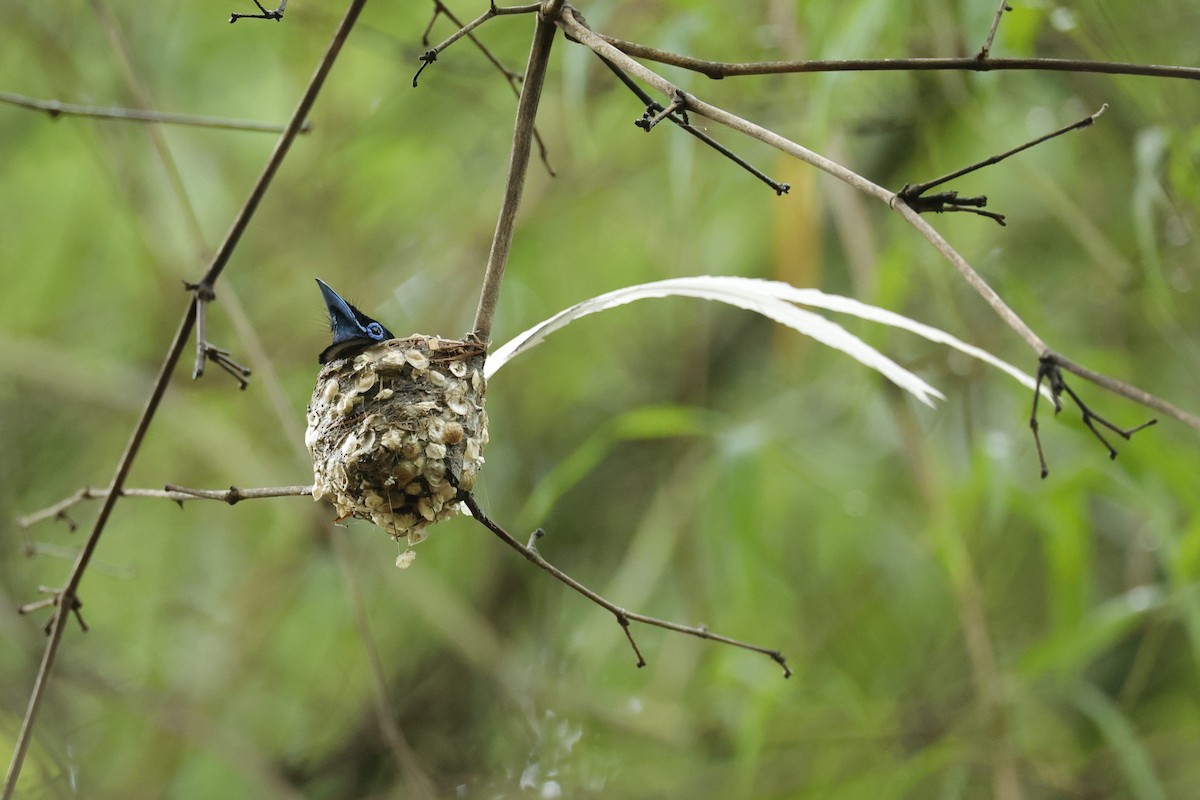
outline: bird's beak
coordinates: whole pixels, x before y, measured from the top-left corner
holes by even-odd
[[[334,341],[336,342],[346,338],[362,335],[362,328],[348,303],[339,296],[333,289],[320,279],[316,279],[321,291],[329,312]]]

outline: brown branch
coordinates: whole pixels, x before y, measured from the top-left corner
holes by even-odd
[[[233,486],[226,490],[202,490],[168,485],[163,489],[133,488],[121,488],[118,492],[118,497],[129,497],[163,499],[179,502],[197,499],[221,500],[232,505],[242,500],[259,498],[303,495],[311,493],[311,486],[272,487],[249,489],[243,489]],[[67,514],[70,509],[83,501],[106,498],[112,492],[111,488],[84,487],[64,499],[47,507],[16,519],[15,523],[19,529],[26,529],[47,519],[59,519],[65,521],[72,533],[77,527]]]
[[[263,383],[285,428],[294,426],[292,413],[259,337],[251,325],[232,286],[226,286],[223,297],[227,314],[264,378]],[[207,259],[211,251],[194,206],[189,197],[183,177],[168,143],[159,126],[151,124],[148,128],[148,135],[186,222],[198,258]],[[134,67],[131,49],[113,12],[104,0],[92,0],[96,12],[108,36],[115,56],[131,93],[142,108],[153,109],[156,105],[147,87]],[[244,379],[249,376],[249,370],[229,358],[229,352],[211,345],[206,336],[207,305],[202,302],[197,319],[197,347],[232,374],[245,389]],[[302,133],[312,127],[306,119],[301,129]]]
[[[119,497],[132,498],[164,499],[179,503],[201,499],[214,500],[234,505],[244,500],[311,495],[312,486],[292,486],[245,488],[234,486],[220,490],[196,489],[168,484],[162,489],[136,488],[121,488],[117,493]],[[110,488],[84,487],[67,497],[45,508],[17,518],[14,522],[18,528],[24,530],[46,520],[57,519],[65,522],[72,533],[78,528],[67,512],[76,505],[87,500],[103,499],[113,492]]]
[[[77,591],[127,477],[196,321],[197,302],[188,303],[146,403],[114,472],[110,492],[105,496],[91,532],[80,551],[63,587],[54,594],[55,611],[49,623],[48,640],[20,730],[0,799],[9,800],[14,792],[32,737],[32,733],[51,675],[69,615],[77,612],[80,602]],[[213,261],[202,283],[211,288],[220,274],[279,165],[306,118],[326,77],[366,0],[352,0],[345,16],[339,25],[310,83],[248,199]]]
[[[548,0],[543,14],[539,16],[533,37],[518,105],[504,198],[489,254],[472,334],[477,339],[486,344],[489,340],[501,283],[511,247],[516,219],[528,166],[533,131],[556,28],[550,17],[559,13],[562,3]]]
[[[623,609],[592,590],[546,560],[536,546],[536,540],[545,535],[541,529],[533,531],[527,544],[523,544],[487,516],[480,508],[471,494],[465,493],[461,498],[473,517],[526,559],[558,580],[614,615],[635,654],[638,668],[645,666],[646,662],[631,632],[630,623],[636,622],[766,655],[781,667],[785,678],[790,677],[791,671],[784,656],[779,651],[712,633],[704,626],[688,626]]]
[[[163,491],[167,498],[179,502],[185,500],[204,499],[218,501],[233,505],[245,500],[297,496],[312,496],[312,485],[306,485],[251,488],[247,489],[233,486],[223,490],[210,490],[190,488],[167,483]]]
[[[1095,73],[1200,80],[1200,68],[1166,65],[1150,65],[1120,62],[1105,62],[1085,60],[1045,58],[915,58],[748,62],[726,62],[710,61],[682,55],[603,35],[605,42],[630,56],[698,72],[712,79],[758,75],[861,71],[969,71],[980,72],[1021,70]]]
[[[1061,369],[1074,374],[1098,386],[1115,395],[1120,396],[1163,414],[1193,429],[1200,430],[1200,417],[1184,410],[1135,386],[1091,370],[1056,352],[1050,351],[1040,356]]]
[[[282,125],[227,118],[118,107],[102,107],[65,103],[55,100],[44,100],[7,92],[0,92],[0,102],[44,112],[53,119],[63,116],[78,116],[106,120],[161,123],[208,128],[243,131],[280,133],[285,129]],[[311,131],[311,123],[306,121],[301,130],[303,134]]]

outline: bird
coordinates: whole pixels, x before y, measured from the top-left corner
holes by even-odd
[[[319,354],[320,370],[307,411],[305,441],[314,465],[313,498],[333,503],[339,520],[354,517],[372,522],[397,540],[405,539],[410,547],[424,539],[428,526],[460,513],[463,496],[471,491],[484,461],[482,451],[488,440],[484,369],[486,346],[475,339],[459,340],[416,333],[398,339],[386,327],[349,304],[324,282],[317,278],[329,314],[332,343]],[[396,563],[403,568],[412,560],[408,549]]]
[[[329,314],[333,342],[320,353],[318,361],[322,365],[341,358],[346,358],[380,342],[396,338],[385,326],[360,311],[337,294],[328,284],[317,277],[317,282],[324,298]]]

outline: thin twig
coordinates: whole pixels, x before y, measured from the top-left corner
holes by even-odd
[[[1045,343],[951,245],[923,218],[894,194],[853,171],[782,136],[701,100],[692,94],[687,94],[688,110],[722,124],[782,151],[823,171],[855,188],[888,204],[921,234],[959,273],[1005,323],[1016,332],[1039,357],[1050,356],[1061,367],[1113,393],[1159,411],[1200,432],[1200,418],[1138,388],[1079,366],[1051,350]],[[671,97],[680,89],[622,52],[582,24],[569,10],[557,20],[567,35],[574,38],[666,96]]]
[[[545,534],[539,529],[532,534],[528,544],[524,545],[486,515],[480,508],[471,494],[465,492],[460,499],[468,508],[474,518],[491,531],[505,543],[541,569],[614,615],[635,654],[638,668],[645,666],[646,662],[631,632],[630,622],[636,622],[736,647],[768,656],[782,668],[785,678],[790,677],[791,671],[783,655],[778,651],[713,633],[703,626],[688,626],[623,609],[592,590],[546,560],[533,543]]]
[[[522,79],[522,75],[504,66],[499,60],[473,32],[466,34],[480,51],[506,78],[519,95],[518,85]],[[423,33],[421,42],[428,49],[430,45],[429,36],[438,17],[444,15],[453,24],[459,28],[465,27],[463,22],[440,0],[433,0],[434,6],[434,12],[427,27]]]
[[[504,77],[515,97],[520,98],[520,86],[524,79],[521,74],[507,68],[472,31],[466,35],[482,54]],[[439,0],[434,0],[435,9],[428,26],[422,37],[422,43],[428,47],[428,36],[439,15],[444,15],[454,24],[462,28],[463,24],[455,14]],[[533,130],[533,137],[538,147],[540,159],[549,176],[555,177],[556,173],[550,164],[548,149],[536,125]],[[423,64],[412,81],[415,88],[416,80],[427,64]]]
[[[311,108],[365,0],[352,0],[351,8],[330,45],[325,58],[320,62],[283,134],[277,142],[243,207],[213,257],[210,265],[203,278],[189,287],[194,293],[194,304],[202,307],[215,299],[214,287],[277,171],[287,154]],[[214,347],[204,338],[197,336],[197,361],[218,356],[217,363],[237,378],[239,370],[248,375],[244,367],[231,361],[227,366],[219,356],[228,354],[224,351]],[[194,373],[196,377],[203,372],[202,364]]]
[[[286,6],[288,0],[280,0],[278,7],[272,10],[267,9],[257,0],[252,0],[261,13],[255,14],[231,13],[229,21],[231,24],[240,19],[262,19],[278,21],[282,19]]]
[[[489,340],[501,283],[511,247],[516,219],[528,166],[533,131],[556,27],[548,16],[539,16],[532,41],[516,115],[510,161],[503,202],[490,250],[473,328],[473,336],[485,344]],[[555,5],[552,0],[546,6]]]
[[[100,107],[66,103],[55,100],[44,100],[7,92],[0,92],[0,102],[44,112],[54,119],[63,116],[78,116],[106,120],[161,123],[208,128],[243,131],[280,133],[284,130],[282,125],[227,118],[118,107]],[[300,132],[307,133],[311,131],[311,123],[306,121]]]
[[[241,388],[246,389],[250,370],[232,360],[228,351],[215,346],[207,338],[207,304],[215,298],[211,285],[185,283],[185,287],[194,293],[197,304],[197,360],[192,377],[197,378],[202,374],[206,360],[211,359],[237,379]],[[153,108],[155,104],[149,90],[136,71],[130,47],[116,16],[107,0],[89,0],[108,38],[115,56],[131,92],[139,104],[145,108]],[[208,253],[199,219],[190,200],[183,176],[171,152],[166,138],[158,125],[148,125],[147,131],[155,152],[158,156],[191,234],[198,255]]]
[[[189,301],[160,368],[158,376],[114,473],[110,493],[105,496],[91,532],[80,551],[63,587],[56,592],[55,612],[49,623],[48,640],[21,727],[0,800],[9,800],[14,792],[32,737],[33,728],[46,692],[69,614],[76,612],[79,604],[78,587],[89,564],[152,420],[156,412],[195,323],[197,304]],[[345,16],[339,25],[308,87],[287,125],[265,169],[208,270],[203,283],[211,287],[219,276],[236,243],[262,197],[282,158],[303,124],[329,71],[367,0],[352,0]]]
[[[1012,70],[1074,72],[1109,74],[1200,80],[1200,67],[1192,67],[1046,58],[916,58],[746,62],[726,62],[710,61],[682,55],[603,35],[605,41],[627,55],[701,73],[712,79],[757,75],[861,71],[968,71],[983,72]]]
[[[215,293],[210,286],[202,283],[194,284],[184,281],[185,288],[193,293],[197,307],[197,318],[196,331],[197,349],[192,376],[194,381],[203,375],[206,362],[211,360],[237,380],[241,390],[246,390],[252,371],[232,359],[230,351],[217,347],[210,342],[207,335],[207,316],[208,304],[215,299]]]
[[[135,488],[121,488],[118,492],[119,497],[163,499],[179,503],[190,500],[201,499],[218,500],[232,505],[243,500],[290,496],[303,496],[311,493],[311,486],[268,487],[245,489],[234,486],[224,490],[209,490],[193,489],[169,484],[163,489]],[[84,487],[69,496],[47,507],[16,519],[15,523],[19,529],[26,529],[47,519],[60,519],[67,523],[72,532],[77,526],[66,513],[74,506],[84,501],[105,498],[112,493],[112,488]]]
[[[674,114],[668,114],[667,119],[702,142],[747,171],[773,189],[777,195],[787,194],[790,190],[789,184],[776,181],[727,147],[716,140],[700,129],[690,124],[685,117]],[[664,110],[662,105],[658,103],[622,70],[602,56],[597,54],[600,61],[633,93],[639,98],[649,113],[656,113]],[[643,120],[635,121],[635,125],[642,126]]]
[[[488,10],[472,21],[463,26],[440,0],[435,0],[435,16],[440,13],[445,15],[459,26],[458,30],[445,40],[422,54],[418,59],[423,63],[413,78],[412,82],[413,88],[417,87],[419,78],[424,69],[436,61],[440,53],[465,36],[471,35],[472,40],[479,44],[474,38],[471,32],[494,17],[506,15],[535,13],[540,9],[542,3],[534,3],[522,6],[506,7],[499,7],[492,3]]]
[[[652,104],[647,110],[642,119],[634,123],[648,133],[663,120],[672,117],[679,116],[684,124],[689,124],[686,112],[686,98],[682,92],[677,92],[668,106],[664,107],[656,103]]]
[[[1095,413],[1065,381],[1061,373],[1060,367],[1051,355],[1040,358],[1029,423],[1034,438],[1041,471],[1041,478],[1047,478],[1048,469],[1039,433],[1037,414],[1040,390],[1043,379],[1048,384],[1056,416],[1062,409],[1061,394],[1066,393],[1080,410],[1084,424],[1103,445],[1107,449],[1110,459],[1116,460],[1118,453],[1096,426],[1096,423],[1129,441],[1133,434],[1156,424],[1157,420],[1153,419],[1132,428],[1124,429]]]
[[[193,499],[204,499],[218,501],[233,505],[245,500],[297,496],[312,496],[312,485],[300,485],[273,487],[243,488],[232,486],[223,490],[208,490],[191,488],[167,483],[163,491],[170,499],[178,501]]]
[[[1074,374],[1112,393],[1159,412],[1193,429],[1200,430],[1200,417],[1182,409],[1137,387],[1094,371],[1076,363],[1060,353],[1050,351],[1040,357],[1049,361],[1061,369]]]
[[[1006,12],[1012,10],[1012,7],[1008,5],[1007,0],[1001,0],[992,22],[985,42],[976,58],[980,60],[988,59],[1002,16]]]
[[[911,197],[918,197],[930,189],[975,171],[1000,162],[1011,156],[1069,132],[1091,126],[1109,107],[1105,102],[1098,111],[1078,121],[1065,126],[1006,151],[924,183],[906,185],[898,194],[907,201]]]

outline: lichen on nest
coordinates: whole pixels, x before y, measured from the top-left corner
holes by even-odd
[[[314,464],[313,497],[333,503],[339,518],[357,517],[373,522],[397,539],[405,538],[410,546],[426,538],[426,526],[459,513],[459,491],[471,491],[483,462],[482,451],[488,440],[484,372],[485,347],[481,343],[414,334],[406,338],[386,340],[349,357],[331,361],[321,369],[307,413],[306,443]]]

